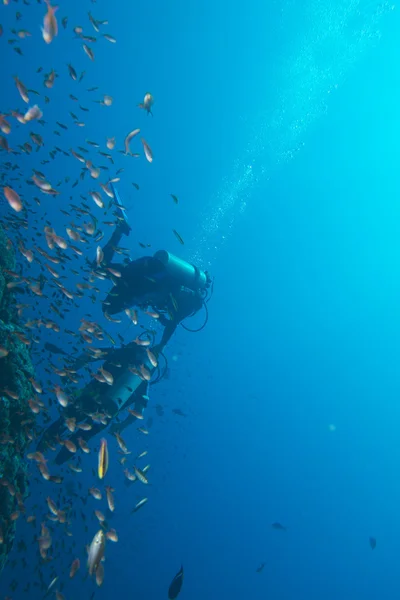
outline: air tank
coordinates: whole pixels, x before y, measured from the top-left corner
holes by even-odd
[[[154,254],[154,258],[160,261],[164,265],[167,272],[184,286],[194,291],[201,289],[205,289],[209,283],[206,273],[193,265],[183,260],[164,250],[159,250]]]

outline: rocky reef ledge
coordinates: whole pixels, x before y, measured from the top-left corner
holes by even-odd
[[[15,281],[6,271],[14,271],[16,267],[15,253],[3,229],[0,224],[0,574],[3,569],[12,546],[18,519],[23,517],[25,511],[23,502],[28,493],[27,466],[24,457],[25,452],[30,439],[34,416],[27,401],[32,397],[32,386],[30,380],[35,375],[30,356],[29,341],[19,322],[13,289],[7,287],[7,283]]]

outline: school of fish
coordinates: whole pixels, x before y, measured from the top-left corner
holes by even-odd
[[[102,352],[94,346],[104,340],[115,342],[107,330],[107,321],[120,324],[122,319],[113,319],[105,312],[102,322],[95,322],[89,313],[80,314],[80,301],[84,298],[95,304],[101,303],[99,282],[105,281],[110,287],[122,274],[105,263],[100,242],[122,217],[115,211],[113,185],[132,170],[132,161],[143,159],[151,169],[155,157],[150,143],[135,122],[142,113],[153,116],[154,97],[148,92],[139,93],[135,110],[127,116],[126,137],[120,140],[110,131],[95,140],[85,139],[85,116],[92,110],[107,111],[117,100],[91,83],[83,89],[90,76],[91,64],[96,61],[96,47],[102,44],[117,44],[117,39],[106,30],[108,20],[100,19],[88,10],[84,24],[70,24],[67,14],[68,2],[59,7],[51,4],[51,0],[23,0],[19,3],[26,10],[42,8],[42,17],[34,31],[23,29],[24,14],[9,0],[3,0],[0,29],[1,54],[5,54],[5,38],[8,33],[8,48],[22,60],[29,52],[29,65],[33,64],[36,45],[45,45],[46,64],[22,69],[10,81],[2,80],[2,86],[13,89],[15,108],[0,111],[0,152],[2,156],[0,171],[1,222],[8,235],[7,247],[16,251],[18,268],[5,272],[8,289],[25,297],[16,304],[20,326],[0,349],[0,362],[14,352],[14,337],[30,348],[34,363],[47,354],[49,360],[42,367],[49,377],[46,383],[31,377],[32,393],[26,413],[21,416],[21,426],[28,431],[33,446],[26,456],[32,479],[44,486],[41,504],[28,511],[24,499],[4,476],[0,476],[0,483],[15,501],[15,510],[11,516],[12,521],[25,520],[32,528],[32,539],[37,549],[36,580],[22,582],[26,595],[36,588],[61,600],[68,599],[68,581],[84,571],[93,581],[95,588],[103,584],[109,542],[118,542],[118,532],[109,526],[105,515],[95,504],[112,513],[118,505],[118,496],[106,481],[111,469],[122,468],[127,481],[147,485],[149,466],[138,465],[148,452],[140,448],[135,459],[119,433],[89,445],[79,437],[79,446],[69,439],[58,439],[58,449],[63,446],[72,454],[67,468],[69,475],[77,478],[76,487],[66,490],[63,485],[65,472],[52,466],[52,445],[44,454],[34,449],[41,427],[50,420],[49,413],[69,406],[74,389],[82,384],[68,361],[84,352],[97,356]],[[82,48],[82,70],[58,55],[57,40],[62,36]],[[97,487],[86,489],[79,477],[85,470],[85,454],[98,453]],[[56,121],[48,120],[46,113],[61,80],[71,91],[59,107]],[[69,223],[64,232],[47,219],[47,205],[57,203],[60,216]],[[73,539],[72,525],[79,519],[88,542],[86,548],[78,548]],[[82,507],[92,502],[97,528],[87,525],[85,513],[78,509],[77,501]],[[49,176],[50,162],[61,160],[63,177],[56,182]],[[76,331],[64,328],[63,321],[72,311],[79,316],[80,324]],[[128,308],[122,325],[140,326],[140,314]],[[78,423],[74,418],[65,418],[65,424],[70,432],[91,427],[90,423]],[[114,385],[111,373],[101,369],[91,375],[106,385]],[[142,492],[132,504],[131,514],[137,513],[149,500]],[[170,588],[171,599],[179,593],[183,578],[182,568]],[[56,559],[62,554],[72,558],[66,569],[58,571]],[[62,348],[52,341],[41,342],[41,331],[47,335],[62,336]],[[150,375],[143,365],[131,365],[144,381]],[[93,422],[108,422],[107,414],[92,414]],[[75,141],[73,147],[62,142],[72,129]],[[11,399],[18,397],[17,391],[7,389],[0,392]],[[146,347],[150,364],[157,366],[156,356]],[[116,253],[125,257],[130,254],[127,248],[115,248]],[[172,232],[181,245],[185,242],[175,228]],[[149,430],[139,426],[140,441]],[[14,580],[9,593],[16,591],[20,582]],[[31,172],[27,174],[22,165],[28,159]],[[137,336],[137,343],[144,346],[150,343]],[[3,435],[0,444],[14,443]],[[140,189],[139,183],[131,182],[136,194]],[[144,418],[141,414],[128,410],[137,419]],[[146,318],[156,320],[157,314],[148,313]],[[0,520],[0,544],[4,542]],[[31,86],[41,80],[38,91]],[[177,205],[178,196],[169,194]],[[150,246],[139,241],[141,249]],[[35,233],[27,240],[27,231]],[[108,121],[107,128],[112,130],[112,122]],[[15,27],[4,25],[16,21]]]

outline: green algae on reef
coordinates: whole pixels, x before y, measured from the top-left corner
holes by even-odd
[[[14,250],[7,247],[7,237],[0,225],[0,345],[9,350],[8,355],[0,359],[0,526],[3,536],[3,542],[0,546],[0,574],[3,569],[14,540],[17,521],[10,519],[11,515],[17,511],[23,513],[23,498],[28,494],[28,485],[27,468],[24,456],[29,440],[27,426],[21,423],[25,420],[33,420],[34,414],[29,410],[28,401],[33,393],[29,379],[35,376],[28,346],[18,339],[14,332],[22,332],[18,320],[13,291],[7,288],[7,283],[11,280],[5,270],[14,270],[16,265]],[[5,390],[10,390],[17,399],[11,397]]]

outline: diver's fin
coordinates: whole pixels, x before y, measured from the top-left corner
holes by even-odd
[[[131,230],[125,210],[123,209],[123,205],[120,198],[119,194],[114,185],[111,182],[110,186],[114,196],[114,204],[117,208],[118,216],[124,220],[119,220],[119,226],[124,234],[128,236]]]

